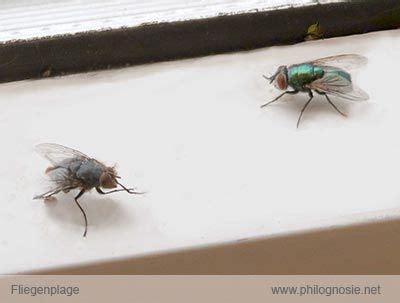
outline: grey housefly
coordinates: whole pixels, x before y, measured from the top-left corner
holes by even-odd
[[[119,177],[114,167],[108,167],[99,161],[84,154],[78,151],[61,145],[50,143],[44,143],[36,146],[36,151],[50,162],[52,166],[48,167],[45,172],[49,177],[54,186],[52,189],[45,193],[34,197],[34,199],[47,199],[60,192],[66,193],[74,189],[79,189],[79,193],[74,198],[76,204],[83,214],[85,222],[85,230],[83,236],[85,237],[87,233],[87,217],[78,200],[84,193],[94,188],[100,194],[104,195],[121,191],[125,191],[130,194],[143,194],[131,188],[127,188],[118,181]],[[122,189],[116,189],[106,192],[100,188],[109,189],[115,188],[119,185]]]

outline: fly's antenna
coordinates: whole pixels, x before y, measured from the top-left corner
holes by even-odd
[[[275,75],[274,75],[271,77],[267,77],[266,75],[262,75],[262,77],[266,79],[268,82],[269,80],[270,85],[272,83],[275,78]]]
[[[274,74],[270,77],[268,77],[264,75],[262,75],[263,77],[264,78],[268,80],[270,84],[274,81],[277,75],[279,74],[280,70],[279,68],[275,73],[276,74]]]
[[[276,77],[279,73],[284,72],[287,77],[287,70],[286,66],[280,66],[274,74],[270,77],[268,77],[264,75],[262,75],[262,77],[269,81],[270,84],[274,81]]]
[[[145,192],[137,192],[132,189],[130,189],[126,188],[126,187],[116,180],[115,180],[117,184],[121,186],[124,190],[130,194],[145,194]]]

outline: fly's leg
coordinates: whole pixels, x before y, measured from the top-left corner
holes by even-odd
[[[69,188],[68,187],[66,188],[59,188],[51,190],[41,195],[39,195],[32,198],[35,199],[44,199],[49,198],[54,195],[64,190],[68,190],[73,189],[73,187]]]
[[[85,230],[83,236],[84,237],[86,237],[87,231],[87,218],[85,212],[78,202],[77,200],[85,193],[85,189],[82,189],[74,199],[77,205],[81,211],[84,217],[85,223]]]
[[[262,105],[261,104],[261,108],[262,108],[270,104],[275,102],[279,99],[286,94],[296,94],[299,92],[296,90],[292,91],[286,91],[281,94],[272,100]]]
[[[134,194],[141,195],[145,193],[139,192],[135,192],[133,188],[121,189],[115,189],[111,191],[105,192],[100,189],[102,188],[96,187],[96,191],[100,194],[102,195],[106,195],[114,193],[121,191],[126,191],[131,194]]]
[[[135,192],[134,189],[130,189],[126,188],[126,187],[116,180],[116,183],[122,187],[125,191],[131,194],[145,194],[142,192]]]
[[[313,98],[313,94],[311,90],[309,92],[309,97],[310,97],[308,101],[306,103],[302,109],[297,122],[297,128],[298,128],[303,114],[305,110],[312,100]]]
[[[123,187],[123,189],[118,189],[107,192],[102,191],[102,189],[98,187],[96,187],[96,191],[100,194],[104,195],[113,193],[117,192],[126,191],[131,194],[144,194],[144,192],[137,192],[132,188],[127,188]]]
[[[35,196],[34,195],[33,199],[45,199],[49,198],[54,195],[60,192],[61,190],[62,189],[58,189],[56,190],[52,190],[45,193],[41,195]]]
[[[326,93],[322,93],[316,92],[318,93],[325,96],[330,105],[340,114],[345,117],[347,117],[347,115],[338,109],[338,108],[330,99]]]

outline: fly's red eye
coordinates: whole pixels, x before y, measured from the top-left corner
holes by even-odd
[[[287,84],[285,75],[281,74],[279,74],[276,79],[276,81],[277,87],[281,90],[285,90],[287,88]]]
[[[104,188],[108,188],[109,189],[117,187],[117,185],[114,178],[109,174],[107,172],[103,172],[101,175],[100,180],[100,186]]]

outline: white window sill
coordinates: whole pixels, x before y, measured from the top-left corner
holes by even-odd
[[[307,230],[398,218],[400,156],[400,105],[396,91],[397,77],[395,66],[400,62],[400,32],[395,30],[362,35],[303,43],[292,46],[275,47],[246,52],[49,79],[2,84],[0,88],[1,101],[0,124],[2,131],[0,234],[0,273],[12,273],[130,257],[149,255],[160,252],[229,242],[245,238],[270,237]],[[272,74],[277,66],[341,53],[356,53],[368,56],[370,63],[359,75],[358,84],[370,94],[370,100],[362,103],[336,101],[350,116],[345,120],[320,98],[308,109],[298,130],[295,126],[299,111],[306,100],[306,95],[288,96],[286,100],[263,110],[259,106],[280,93],[262,79],[261,74]],[[132,196],[123,193],[102,197],[93,192],[82,197],[81,202],[88,215],[89,227],[87,239],[82,237],[83,219],[72,199],[74,195],[60,195],[54,205],[31,199],[41,191],[40,182],[47,164],[34,154],[32,146],[42,142],[54,142],[73,147],[110,164],[115,161],[125,184],[149,192],[143,196]]]

